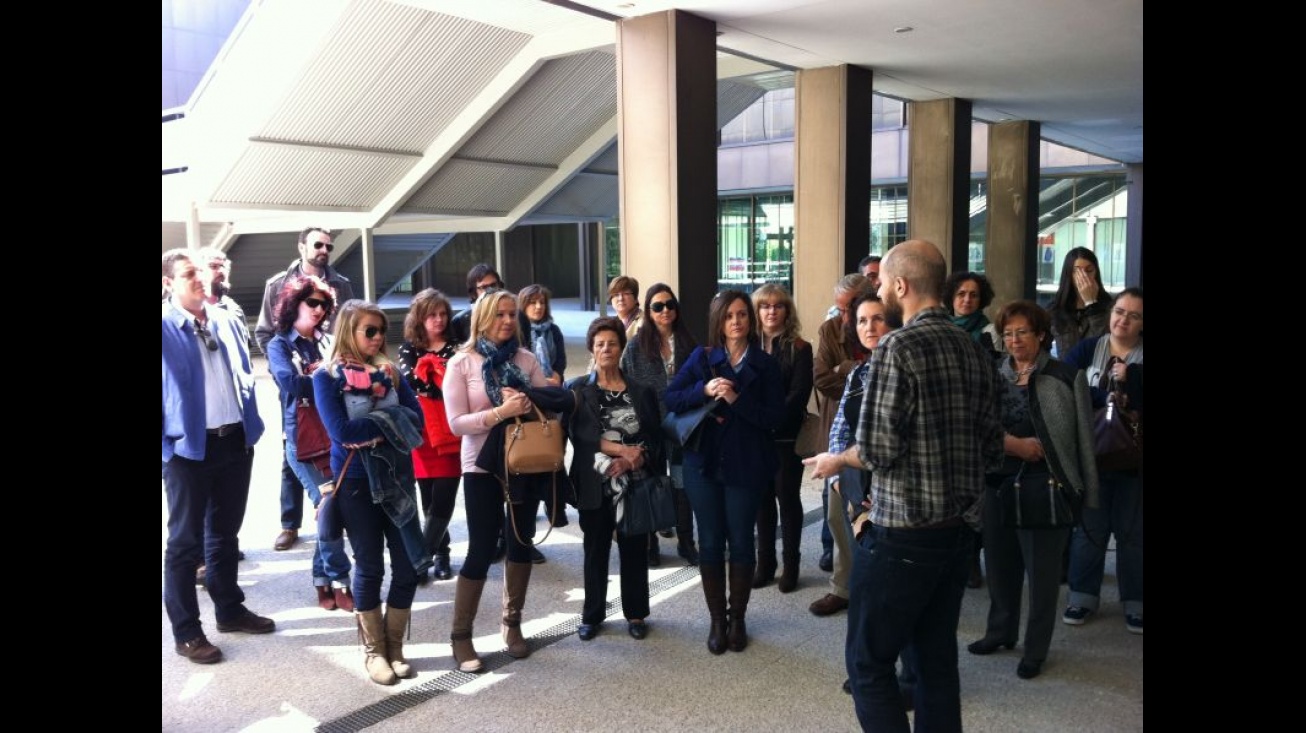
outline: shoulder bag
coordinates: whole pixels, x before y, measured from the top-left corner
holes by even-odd
[[[795,454],[801,458],[810,458],[828,449],[828,435],[822,436],[820,416],[811,412],[806,412],[803,421],[795,439],[794,448]]]
[[[536,473],[551,473],[562,469],[565,453],[563,432],[558,420],[548,418],[537,406],[533,406],[537,420],[523,421],[520,416],[513,417],[513,423],[505,426],[504,443],[505,476]]]
[[[660,425],[665,437],[686,449],[697,452],[700,448],[703,424],[715,411],[721,403],[721,399],[714,399],[692,409],[681,413],[669,411]],[[714,368],[710,368],[713,377],[717,376]],[[711,350],[705,349],[704,354],[709,354]]]
[[[664,475],[651,475],[629,481],[622,495],[623,508],[617,530],[625,536],[646,534],[675,527],[677,521],[671,476]]]
[[[308,397],[298,399],[295,406],[295,441],[296,457],[300,462],[312,464],[321,471],[325,477],[331,478],[330,459],[331,441],[319,414],[315,406]]]
[[[1024,473],[1025,465],[1015,476],[1004,479],[997,490],[1004,525],[1018,529],[1055,529],[1072,528],[1078,523],[1082,504],[1082,494],[1068,485],[1062,483],[1049,473],[1025,480]]]
[[[1129,471],[1141,468],[1143,457],[1143,435],[1141,414],[1137,411],[1128,409],[1128,399],[1112,375],[1110,379],[1106,406],[1096,411],[1094,418],[1094,450],[1099,470],[1108,471]]]

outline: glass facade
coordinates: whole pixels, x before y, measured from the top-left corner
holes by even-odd
[[[1057,290],[1062,262],[1067,252],[1074,247],[1084,247],[1097,254],[1103,283],[1110,292],[1125,288],[1126,232],[1128,195],[1126,175],[1121,173],[1108,175],[1090,175],[1071,177],[1043,177],[1040,181],[1037,281],[1037,290],[1040,302],[1047,302]]]
[[[868,254],[882,256],[893,246],[907,239],[907,198],[908,190],[906,185],[873,187],[870,194],[870,238]]]
[[[720,199],[718,206],[718,289],[737,289],[750,293],[764,283],[779,283],[792,290],[793,232],[793,194],[785,193]]]

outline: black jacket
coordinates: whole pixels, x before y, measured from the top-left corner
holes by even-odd
[[[599,450],[601,435],[606,429],[600,416],[599,407],[601,396],[594,373],[572,379],[566,386],[577,395],[578,405],[575,411],[565,417],[568,438],[573,446],[572,461],[568,471],[576,494],[576,507],[583,510],[596,509],[601,505],[605,482],[594,470],[594,456]],[[640,424],[640,437],[646,449],[644,470],[655,475],[667,474],[657,399],[653,390],[625,377],[626,384]]]

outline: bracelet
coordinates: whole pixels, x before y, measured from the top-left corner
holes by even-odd
[[[497,407],[492,407],[492,411],[498,422],[503,422],[504,419],[498,411]]]

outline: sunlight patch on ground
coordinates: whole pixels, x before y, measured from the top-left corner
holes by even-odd
[[[178,698],[184,701],[195,697],[207,687],[214,679],[214,672],[198,672],[190,675],[187,680]]]
[[[241,733],[289,733],[313,731],[320,722],[299,710],[287,702],[282,702],[281,709],[283,715],[257,721],[241,729]]]

